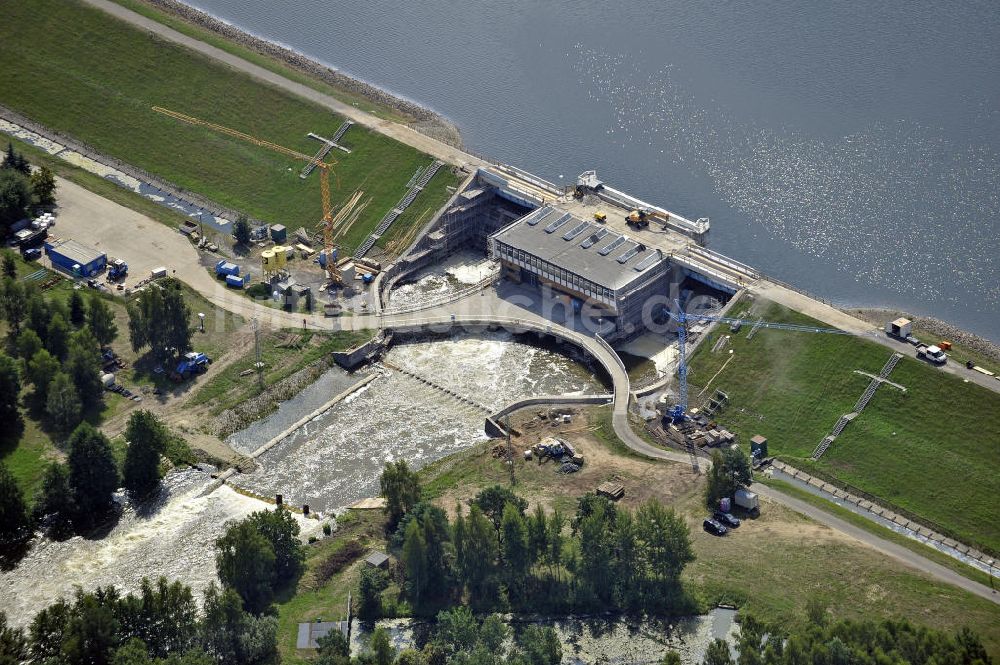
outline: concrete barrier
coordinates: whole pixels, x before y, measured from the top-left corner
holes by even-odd
[[[529,397],[514,401],[485,419],[484,428],[486,435],[492,438],[506,437],[506,427],[500,423],[500,418],[523,408],[537,405],[602,404],[607,404],[613,401],[613,395],[609,394],[602,395],[554,395]]]

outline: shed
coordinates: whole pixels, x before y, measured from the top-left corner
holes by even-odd
[[[91,278],[105,268],[107,263],[107,257],[105,253],[82,244],[72,239],[64,239],[45,243],[45,248],[53,267],[60,268],[74,275]]]
[[[767,457],[768,451],[768,447],[767,438],[761,435],[756,435],[751,438],[750,442],[751,452],[752,456],[761,459]]]
[[[911,329],[912,323],[909,319],[903,318],[897,318],[897,319],[886,324],[885,329],[885,333],[895,336],[903,338],[909,337],[913,331]]]
[[[373,568],[384,569],[388,568],[389,562],[389,557],[385,552],[375,551],[368,555],[365,559],[365,563]]]
[[[270,226],[270,232],[271,238],[274,242],[279,243],[285,242],[287,238],[287,231],[284,225],[277,224]]]
[[[346,639],[349,637],[349,631],[348,622],[344,621],[332,622],[323,622],[317,621],[309,623],[298,623],[298,629],[296,647],[298,649],[319,649],[318,640],[323,637],[336,630],[340,630]]]

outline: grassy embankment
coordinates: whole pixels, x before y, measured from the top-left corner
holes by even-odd
[[[995,498],[1000,492],[1000,395],[904,356],[889,378],[907,388],[905,393],[889,385],[881,386],[863,413],[846,428],[818,463],[808,457],[842,414],[849,413],[871,380],[853,370],[877,374],[890,355],[890,350],[873,342],[844,336],[761,330],[751,342],[746,341],[748,326],[735,335],[724,326],[701,345],[692,360],[689,378],[694,396],[735,351],[732,359],[711,386],[728,392],[732,403],[718,418],[745,441],[755,433],[768,437],[770,452],[802,469],[829,475],[937,524],[967,544],[1000,552],[1000,529],[995,520]],[[823,325],[773,303],[762,303],[753,313],[768,320]],[[731,335],[729,344],[719,353],[710,352],[718,335]]]
[[[591,409],[587,426],[530,430],[515,445],[526,445],[549,433],[572,440],[589,459],[582,472],[566,477],[555,472],[554,465],[517,460],[517,492],[534,503],[572,513],[578,497],[606,478],[615,477],[627,487],[623,505],[632,508],[651,496],[661,499],[683,515],[690,528],[697,560],[687,568],[683,580],[707,608],[718,602],[732,602],[767,620],[786,624],[804,621],[806,604],[811,597],[818,597],[836,618],[904,617],[951,631],[967,625],[981,635],[991,654],[1000,654],[1000,607],[911,570],[853,540],[773,503],[766,503],[760,518],[748,521],[724,539],[711,536],[701,531],[703,478],[695,479],[683,465],[649,461],[624,454],[625,447],[608,431],[609,409]],[[279,605],[279,634],[283,663],[305,663],[307,655],[294,650],[295,624],[300,621],[343,618],[348,591],[356,590],[362,562],[355,562],[324,581],[316,577],[321,563],[352,540],[361,541],[365,552],[386,546],[379,513],[351,512],[343,529],[309,547],[308,570],[298,593]],[[470,499],[480,488],[508,480],[502,461],[491,455],[489,442],[436,462],[420,471],[426,496],[446,510]],[[878,535],[889,537],[890,532],[871,525]]]
[[[257,81],[184,48],[160,40],[77,1],[40,0],[36,3],[7,6],[0,30],[0,102],[49,127],[71,135],[103,151],[225,205],[288,228],[311,227],[321,216],[318,174],[303,182],[298,176],[302,163],[274,152],[157,114],[150,107],[159,105],[220,123],[312,155],[319,145],[305,134],[331,135],[343,120],[324,108]],[[335,150],[334,204],[360,188],[373,200],[359,221],[342,237],[345,248],[353,249],[406,191],[405,186],[417,169],[431,163],[428,156],[373,131],[355,125],[342,139],[353,151],[350,155]],[[407,232],[406,219],[415,221],[420,210],[439,207],[447,197],[446,186],[458,183],[456,177],[445,167],[414,203],[414,213],[397,222],[381,243]]]

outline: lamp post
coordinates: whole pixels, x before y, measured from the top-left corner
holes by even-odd
[[[204,323],[205,319],[205,314],[203,313],[198,313],[198,316],[200,324],[200,332],[204,333],[205,331],[205,327]]]

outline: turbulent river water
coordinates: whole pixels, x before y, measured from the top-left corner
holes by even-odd
[[[379,377],[297,431],[259,458],[259,470],[233,478],[230,483],[268,497],[280,492],[290,504],[309,504],[315,510],[331,513],[363,497],[376,495],[379,474],[386,461],[403,459],[418,467],[484,440],[484,412],[384,365],[366,369]],[[179,579],[199,592],[215,579],[213,544],[227,522],[268,506],[225,485],[204,495],[212,481],[208,472],[188,470],[168,475],[160,499],[138,511],[122,496],[123,515],[104,537],[53,542],[41,538],[15,569],[0,573],[0,606],[14,624],[24,625],[40,607],[71,593],[75,585],[88,589],[109,583],[133,591],[143,577]],[[392,347],[385,358],[390,364],[415,372],[493,409],[528,395],[603,391],[585,364],[559,352],[522,343],[505,331],[409,342]],[[274,413],[228,439],[232,447],[249,452],[360,379],[335,368]],[[394,303],[420,303],[479,281],[492,268],[479,257],[462,253],[440,268],[418,275],[414,282],[400,291]],[[321,526],[318,520],[301,520],[304,537]]]

